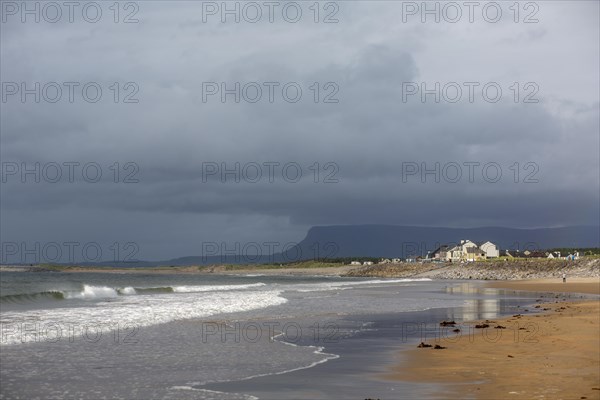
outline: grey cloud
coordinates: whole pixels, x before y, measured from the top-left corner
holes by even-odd
[[[100,183],[21,184],[12,178],[1,189],[3,241],[24,237],[36,226],[43,241],[74,234],[89,238],[126,235],[149,245],[148,258],[192,254],[199,239],[226,238],[244,240],[280,237],[299,240],[310,225],[362,223],[467,226],[494,225],[524,227],[598,223],[599,111],[597,88],[597,56],[592,66],[559,56],[562,49],[586,61],[598,35],[582,41],[583,34],[597,31],[597,18],[589,16],[589,6],[548,5],[544,13],[549,22],[526,28],[505,23],[493,27],[482,24],[431,25],[399,23],[397,5],[343,4],[339,24],[316,26],[309,24],[202,24],[197,5],[185,3],[143,5],[140,24],[129,26],[109,24],[4,25],[2,40],[2,81],[98,81],[106,90],[101,103],[2,103],[0,154],[3,162],[98,161],[106,173]],[[202,103],[202,81],[297,82],[304,88],[303,100],[293,105],[279,99],[273,103],[221,103],[217,97]],[[402,82],[498,81],[506,92],[501,102],[422,103],[417,96],[402,103]],[[300,163],[306,175],[298,184],[284,181],[249,183],[202,181],[202,164],[263,162]],[[501,164],[504,175],[500,182],[433,182],[421,183],[418,174],[403,182],[402,165],[407,162],[434,164],[474,162]],[[540,71],[540,104],[513,103],[509,89],[512,80],[533,80],[531,71]],[[138,104],[114,104],[108,86],[114,82],[136,81],[140,88]],[[133,162],[140,166],[138,184],[114,184],[108,168],[113,163]],[[308,166],[333,162],[339,166],[339,184],[313,183]],[[310,84],[332,82],[339,86],[338,104],[313,103]],[[520,163],[520,181],[526,174],[524,163],[535,162],[539,183],[513,183],[511,165]],[[149,232],[161,225],[165,240],[157,248]],[[562,12],[569,24],[555,23]],[[553,41],[562,36],[559,47]]]

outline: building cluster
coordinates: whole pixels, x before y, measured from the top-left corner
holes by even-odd
[[[474,242],[466,239],[455,245],[442,245],[425,256],[410,256],[403,260],[399,258],[388,259],[383,257],[377,264],[394,264],[403,262],[422,262],[426,261],[441,262],[472,262],[501,257],[502,256],[509,258],[543,258],[556,259],[575,260],[579,258],[583,255],[576,251],[562,256],[560,251],[538,251],[500,250],[499,246],[490,241],[480,242]],[[373,261],[352,261],[350,265],[373,265]]]
[[[501,251],[497,245],[489,241],[476,243],[469,240],[461,240],[459,244],[455,246],[451,246],[445,245],[441,246],[432,253],[430,258],[435,261],[454,262],[468,262],[477,261],[504,256],[510,258],[543,258],[556,259],[575,260],[581,257],[579,252],[575,251],[566,255],[561,255],[560,251],[551,252],[549,251],[533,251],[527,250],[523,251],[515,250],[507,250]]]
[[[559,251],[549,252],[551,251],[532,251],[526,250],[522,252],[510,250],[506,250],[505,255],[510,258],[541,258],[556,259],[573,260],[577,260],[584,255],[578,251],[574,251],[564,255]]]
[[[454,246],[442,245],[432,252],[430,258],[436,261],[455,262],[465,262],[480,261],[489,258],[496,258],[500,256],[500,251],[497,245],[489,241],[478,243],[473,242],[469,240],[461,240],[460,243]]]

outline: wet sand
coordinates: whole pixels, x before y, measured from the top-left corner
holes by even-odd
[[[567,275],[567,282],[563,283],[561,278],[512,281],[491,282],[486,285],[487,287],[508,289],[540,292],[575,293],[600,294],[600,277],[592,278],[569,278]]]
[[[461,332],[457,337],[447,336],[437,340],[430,340],[428,344],[443,346],[447,349],[417,348],[401,354],[402,359],[385,378],[389,379],[419,382],[444,383],[444,391],[437,394],[437,398],[516,399],[600,399],[600,298],[582,301],[562,301],[566,295],[557,298],[541,294],[535,309],[545,312],[488,321],[470,322],[460,327]],[[599,293],[596,277],[563,283],[550,280],[495,282],[487,286],[517,290],[569,293]],[[476,329],[475,324],[487,323],[490,328]],[[499,325],[506,329],[495,329]]]

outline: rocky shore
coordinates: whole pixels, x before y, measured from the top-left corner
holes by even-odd
[[[343,276],[358,277],[406,278],[457,279],[494,280],[514,280],[552,278],[560,278],[564,272],[569,278],[581,278],[600,277],[600,258],[586,258],[573,261],[545,259],[534,259],[510,261],[496,261],[476,262],[461,264],[437,264],[433,263],[395,264],[374,265],[357,268],[348,272]]]
[[[90,267],[72,266],[20,266],[8,265],[0,266],[0,271],[4,272],[15,271],[36,272],[79,272],[167,274],[217,274],[240,275],[252,274],[271,275],[309,275],[355,277],[408,278],[494,280],[514,280],[556,278],[561,278],[564,272],[568,278],[600,278],[600,258],[585,258],[573,261],[546,259],[530,259],[475,262],[462,264],[458,263],[419,263],[379,264],[367,266],[358,266],[330,263],[326,265],[318,265],[313,262],[305,262],[294,265],[275,266],[271,265],[238,266],[234,268],[223,265],[135,268]]]

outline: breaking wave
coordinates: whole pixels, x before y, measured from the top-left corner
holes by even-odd
[[[188,293],[222,291],[239,290],[262,287],[266,285],[263,283],[256,283],[252,284],[230,285],[212,285],[178,286],[146,287],[131,287],[133,286],[121,287],[95,286],[84,284],[81,290],[51,290],[39,292],[15,294],[0,296],[0,304],[8,304],[29,303],[66,300],[71,299],[92,300],[116,298],[120,296],[128,296],[146,294],[175,293]]]

